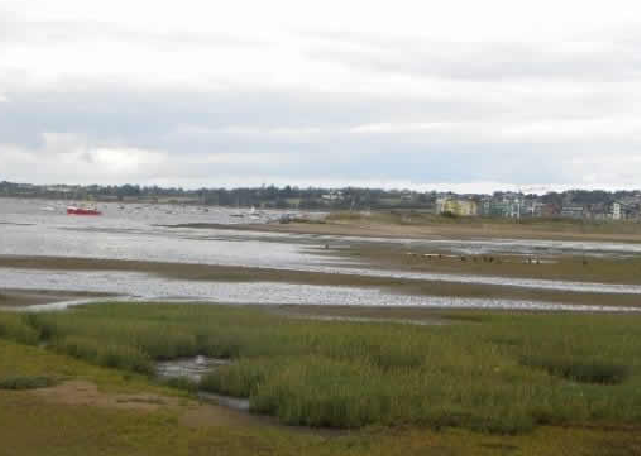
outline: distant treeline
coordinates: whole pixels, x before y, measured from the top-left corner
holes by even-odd
[[[0,196],[26,197],[71,200],[86,200],[132,202],[150,202],[206,205],[312,209],[405,209],[433,211],[438,198],[453,196],[479,201],[486,197],[502,198],[506,195],[514,195],[514,192],[496,192],[492,195],[471,194],[457,195],[452,192],[421,192],[409,190],[387,190],[375,188],[347,187],[336,189],[332,188],[287,186],[279,187],[274,185],[255,187],[186,189],[179,187],[143,186],[130,184],[101,186],[97,185],[77,186],[63,184],[49,185],[39,185],[2,181],[0,185]],[[596,204],[631,197],[640,197],[641,191],[624,191],[610,192],[602,190],[572,190],[564,192],[550,192],[545,195],[522,195],[523,200],[536,199],[545,204],[561,204],[570,200],[577,204]]]

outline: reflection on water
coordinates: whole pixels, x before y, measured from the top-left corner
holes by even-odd
[[[249,412],[250,408],[250,400],[246,399],[236,398],[228,396],[224,396],[211,393],[202,392],[198,392],[197,396],[201,400],[213,403],[217,405],[244,412]]]
[[[200,355],[190,358],[182,358],[168,361],[158,362],[156,368],[157,375],[161,378],[187,378],[195,382],[199,382],[203,376],[220,366],[229,364],[230,360],[212,358]]]

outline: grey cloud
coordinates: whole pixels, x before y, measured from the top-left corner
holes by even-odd
[[[641,35],[635,30],[627,34],[613,33],[612,39],[593,42],[581,40],[551,44],[511,43],[486,43],[464,42],[460,43],[397,39],[385,39],[368,35],[344,33],[318,34],[318,38],[327,40],[325,45],[321,44],[309,53],[312,58],[339,63],[351,68],[382,72],[460,80],[481,81],[502,81],[510,79],[548,79],[560,78],[574,80],[611,81],[631,81],[641,76],[641,57],[638,50],[641,46]]]
[[[285,91],[253,91],[221,93],[146,91],[118,89],[98,85],[81,90],[65,89],[41,92],[8,92],[6,102],[0,103],[0,131],[3,141],[33,147],[39,145],[42,133],[50,132],[78,134],[98,144],[125,144],[138,147],[156,147],[189,145],[192,149],[207,151],[213,146],[225,146],[222,142],[231,140],[227,130],[231,127],[263,132],[262,143],[268,148],[274,135],[263,134],[271,129],[306,129],[320,133],[310,135],[312,139],[336,136],[335,132],[341,132],[364,125],[379,124],[448,123],[454,125],[478,125],[478,129],[498,129],[510,123],[528,125],[542,120],[585,119],[627,115],[631,101],[595,96],[552,102],[542,97],[523,106],[508,99],[498,102],[469,99],[435,99],[428,97],[403,97]],[[429,136],[434,132],[403,132],[401,142]],[[251,141],[251,135],[234,135],[236,142]],[[375,140],[380,140],[382,135],[374,135]],[[368,135],[360,134],[361,141]]]
[[[27,44],[53,45],[83,42],[108,41],[135,43],[165,48],[208,47],[224,46],[229,47],[262,47],[268,44],[258,41],[213,31],[206,34],[193,32],[169,30],[162,32],[143,31],[108,22],[92,21],[51,20],[47,21],[33,21],[18,17],[12,13],[0,11],[0,45]]]

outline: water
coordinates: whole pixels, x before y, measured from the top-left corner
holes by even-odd
[[[159,378],[186,378],[195,382],[199,382],[203,376],[220,366],[230,364],[229,360],[214,358],[210,358],[200,355],[190,358],[184,358],[160,362],[156,363],[156,371]]]
[[[199,399],[219,405],[224,407],[243,412],[249,412],[250,408],[250,401],[247,399],[236,398],[228,396],[224,396],[211,393],[199,392],[197,395]]]
[[[327,241],[345,246],[352,242],[399,243],[409,248],[446,249],[462,253],[532,253],[541,254],[564,253],[619,256],[641,254],[641,244],[587,243],[529,240],[400,240],[235,231],[232,224],[248,222],[231,216],[235,210],[218,208],[199,209],[174,206],[129,206],[123,211],[115,204],[100,204],[105,215],[96,217],[68,216],[63,212],[66,206],[47,202],[0,199],[0,255],[33,255],[206,264],[247,267],[264,267],[298,271],[351,274],[364,276],[480,284],[562,291],[641,294],[641,286],[535,279],[371,269],[340,257],[336,253],[321,248]],[[576,306],[501,300],[404,296],[368,289],[295,285],[278,283],[225,283],[163,279],[145,274],[111,272],[46,271],[29,269],[0,268],[0,287],[36,290],[91,291],[112,292],[143,299],[194,299],[220,302],[277,304],[412,305],[506,308],[537,308],[573,310]],[[186,223],[229,224],[229,230],[177,228],[163,226]],[[283,212],[271,211],[260,223],[280,216]],[[40,210],[45,205],[52,205],[55,211]],[[580,307],[589,310],[607,309],[605,307]]]
[[[27,271],[26,276],[21,269],[5,269],[3,279],[12,283],[23,281],[23,288],[68,291],[80,289],[123,294],[141,301],[159,301],[240,304],[340,305],[361,306],[405,306],[501,309],[570,311],[612,311],[631,312],[640,310],[632,307],[573,305],[521,300],[458,297],[420,296],[393,294],[382,290],[367,288],[306,285],[268,282],[217,282],[169,280],[141,273],[112,272]],[[30,310],[59,310],[83,303],[104,302],[105,298],[66,302],[47,305],[32,306]],[[122,299],[108,299],[114,301],[130,300],[126,297]]]
[[[132,214],[116,209],[117,204],[105,211],[106,216],[69,216],[55,213],[39,212],[39,205],[32,202],[25,208],[14,201],[0,199],[0,237],[0,255],[33,255],[169,262],[217,264],[231,266],[276,267],[294,267],[326,260],[308,252],[300,245],[284,242],[270,242],[260,237],[246,237],[240,231],[212,230],[174,229],[156,225],[160,223],[238,223],[231,215],[235,211],[226,209],[211,210],[206,213],[165,214],[164,209],[150,209],[141,214]]]

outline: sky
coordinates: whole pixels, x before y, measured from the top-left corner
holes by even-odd
[[[93,2],[82,0],[0,0],[0,180],[49,183],[168,185],[190,188],[251,185],[358,186],[486,192],[498,189],[641,188],[641,2],[632,1],[518,0],[378,1],[290,0],[214,2],[187,0],[176,2],[116,0]]]

